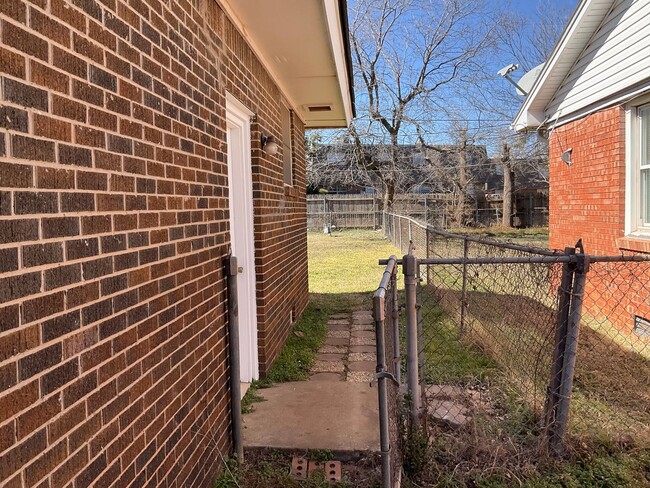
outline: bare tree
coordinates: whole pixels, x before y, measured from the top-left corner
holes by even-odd
[[[391,208],[395,194],[412,169],[400,152],[400,144],[432,130],[437,120],[449,118],[448,104],[454,92],[453,88],[473,80],[478,69],[480,57],[494,46],[494,29],[496,25],[490,3],[474,0],[359,0],[352,11],[351,34],[352,54],[356,77],[358,117],[349,131],[355,148],[353,153],[356,170],[367,174],[380,183],[385,208]],[[386,157],[376,157],[363,149],[366,145],[379,142],[390,151]]]

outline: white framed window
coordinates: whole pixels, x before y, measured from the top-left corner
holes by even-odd
[[[288,186],[293,186],[293,158],[292,135],[292,112],[285,104],[281,104],[282,139],[284,184]]]
[[[625,231],[626,235],[650,237],[650,102],[650,98],[639,99],[642,104],[630,105],[626,111],[626,214]]]

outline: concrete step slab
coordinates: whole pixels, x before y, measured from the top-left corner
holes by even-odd
[[[327,334],[327,337],[341,338],[349,338],[350,336],[350,331],[348,330],[334,331],[336,330],[329,330]]]
[[[322,345],[318,352],[321,353],[329,353],[344,354],[348,352],[348,347],[347,349],[346,345],[341,346],[329,345]]]
[[[358,361],[356,362],[349,362],[348,367],[349,371],[352,371],[359,372],[357,371],[375,372],[376,368],[376,361]]]
[[[351,316],[351,314],[347,313],[335,313],[337,314],[333,314],[328,317],[332,320],[334,320],[349,319]]]
[[[309,381],[344,381],[345,379],[343,374],[337,373],[314,373],[309,377]]]
[[[338,373],[342,373],[345,371],[345,367],[343,363],[339,361],[320,361],[316,360],[311,368],[311,372],[321,372]]]
[[[337,320],[330,319],[327,323],[328,326],[341,325],[345,325],[349,326],[350,324],[349,320],[341,319],[335,319]]]
[[[350,344],[350,340],[349,338],[327,337],[324,344],[326,345],[333,346],[346,346],[346,347]]]
[[[376,353],[376,347],[373,345],[351,345],[349,349],[350,353]]]
[[[352,362],[363,361],[371,361],[375,363],[376,363],[376,354],[373,352],[367,352],[365,353],[350,353],[348,356],[348,361]]]
[[[377,391],[365,383],[326,381],[307,381],[278,384],[270,388],[258,390],[266,401],[257,404],[254,412],[244,415],[243,439],[245,447],[261,447],[299,449],[314,449],[350,451],[377,451],[379,447],[377,401]]]
[[[375,339],[375,333],[372,331],[352,331],[351,333],[352,337],[357,338],[364,338]]]
[[[347,374],[347,382],[354,383],[362,383],[368,385],[374,380],[374,373],[363,371],[349,371]]]
[[[342,354],[330,353],[319,353],[316,358],[317,361],[338,361],[340,362],[344,360],[346,355],[341,353]]]
[[[362,318],[368,317],[373,318],[372,311],[368,310],[360,310],[358,311],[353,311],[351,315],[352,315],[353,318]]]
[[[350,330],[350,326],[346,324],[347,325],[328,325],[328,330],[331,331],[348,331]]]
[[[374,324],[360,324],[354,323],[348,328],[353,331],[373,331],[373,334],[375,329]]]

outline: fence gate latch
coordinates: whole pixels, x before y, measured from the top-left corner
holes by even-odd
[[[385,371],[375,373],[373,381],[370,384],[371,387],[378,382],[376,381],[383,378],[385,378],[391,380],[394,384],[394,385],[399,387],[399,383],[396,379],[394,375],[390,373]]]

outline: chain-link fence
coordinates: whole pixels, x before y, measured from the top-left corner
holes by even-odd
[[[388,262],[380,284],[373,298],[373,314],[375,319],[376,331],[377,381],[378,387],[380,422],[380,437],[382,465],[383,488],[399,487],[401,482],[402,459],[401,450],[401,408],[402,400],[399,390],[401,379],[399,310],[399,303],[397,285],[397,259],[392,255]]]
[[[505,432],[520,440],[523,436],[532,445],[560,452],[573,447],[602,441],[650,446],[650,320],[650,263],[647,256],[591,256],[583,254],[581,244],[561,251],[445,233],[401,216],[384,215],[384,231],[391,241],[405,253],[412,252],[417,276],[416,324],[409,324],[409,291],[406,285],[405,327],[418,327],[417,384],[409,385],[419,405],[413,405],[413,415],[423,415],[429,430],[444,436],[444,428],[503,437]]]

